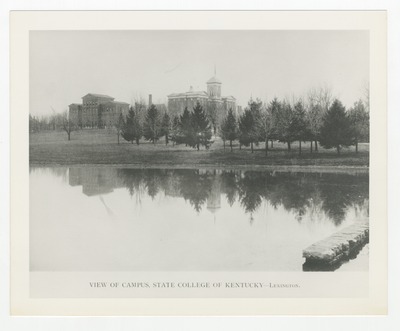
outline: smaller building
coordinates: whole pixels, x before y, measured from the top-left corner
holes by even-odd
[[[126,116],[129,110],[129,103],[123,102],[115,101],[113,97],[106,95],[90,93],[82,97],[82,104],[72,103],[69,107],[69,115],[71,120],[77,125],[82,128],[92,128],[97,127],[101,128],[114,126],[117,122],[120,115]]]

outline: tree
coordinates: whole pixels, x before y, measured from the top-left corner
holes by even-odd
[[[75,124],[70,118],[67,111],[66,110],[63,114],[63,120],[62,125],[64,132],[65,130],[68,136],[68,141],[70,141],[71,132],[77,129]]]
[[[264,112],[261,114],[260,129],[260,135],[263,139],[265,142],[265,154],[267,157],[268,153],[268,141],[270,138],[273,132],[272,127],[273,129],[273,110],[275,106],[275,101],[272,101],[269,105],[269,106],[265,108]]]
[[[162,117],[161,130],[161,135],[164,136],[165,136],[165,142],[167,146],[169,142],[169,137],[171,129],[171,121],[169,116],[167,112],[165,112],[163,118]]]
[[[277,140],[279,138],[278,123],[279,116],[282,110],[282,105],[280,101],[275,97],[270,103],[268,107],[268,111],[271,117],[271,131],[270,129],[269,139],[271,139],[271,148],[273,148],[273,140]]]
[[[195,147],[198,151],[201,145],[205,146],[208,149],[211,143],[212,132],[210,123],[202,106],[197,102],[195,106],[191,115],[191,120],[192,138],[189,144],[191,147]]]
[[[295,104],[292,119],[289,130],[293,138],[294,139],[299,141],[299,154],[301,154],[301,142],[305,140],[307,136],[306,113],[302,102],[300,101],[299,101]]]
[[[176,144],[183,143],[187,146],[189,145],[189,146],[193,145],[193,134],[191,114],[188,109],[186,106],[183,113],[180,117],[179,122],[180,126],[179,131],[179,133],[176,140]]]
[[[323,118],[325,114],[328,110],[333,101],[332,91],[329,87],[325,86],[325,87],[314,88],[309,91],[307,96],[308,100],[308,109],[307,120],[309,128],[309,133],[314,137],[309,137],[314,140],[315,146],[315,151],[318,151],[318,138],[319,134],[322,124]],[[312,143],[311,145],[311,152],[312,150]]]
[[[123,126],[121,133],[122,137],[127,141],[133,144],[134,140],[138,146],[140,140],[143,135],[143,127],[141,117],[142,117],[141,108],[140,104],[135,102],[135,107],[130,107],[129,111]]]
[[[291,149],[291,142],[295,140],[296,137],[293,134],[293,130],[292,132],[291,128],[293,117],[293,109],[291,105],[287,102],[283,102],[279,113],[277,113],[274,123],[277,134],[278,140],[287,144],[289,152]]]
[[[40,128],[39,127],[39,119],[38,121],[37,117],[33,116],[30,114],[29,115],[29,133],[38,132]]]
[[[316,104],[309,104],[307,113],[306,114],[306,121],[307,129],[309,136],[310,144],[310,148],[311,154],[313,151],[313,140],[315,143],[315,149],[317,152],[317,140],[319,139],[320,129],[322,125],[324,112],[321,106]]]
[[[117,132],[117,141],[119,145],[120,143],[120,136],[125,124],[123,116],[121,111],[121,113],[119,115],[118,120],[115,124],[115,125]]]
[[[339,100],[335,99],[325,115],[323,119],[323,124],[321,128],[320,137],[320,144],[324,147],[329,149],[335,147],[337,150],[338,155],[342,147],[346,147],[352,145],[353,143],[351,125],[350,119],[346,113],[345,108]]]
[[[154,104],[152,104],[148,109],[144,125],[144,136],[146,140],[151,141],[152,141],[154,145],[158,139],[162,136],[161,130],[162,118],[158,110]]]
[[[131,106],[130,108],[122,129],[121,132],[122,137],[127,141],[132,143],[133,145],[133,141],[135,140],[134,128],[134,125],[135,113],[133,108]]]
[[[173,147],[176,143],[179,143],[180,125],[179,117],[178,116],[174,116],[171,122],[170,139],[173,143]]]
[[[236,119],[233,113],[232,109],[230,109],[226,117],[223,121],[221,125],[221,130],[220,135],[224,142],[224,150],[225,148],[225,140],[229,140],[230,144],[231,152],[233,151],[232,144],[232,142],[236,139],[238,135],[238,131]]]
[[[351,124],[352,135],[354,140],[355,148],[356,146],[356,153],[358,153],[358,144],[360,140],[364,140],[369,141],[369,114],[366,110],[366,108],[362,100],[357,101],[349,111],[349,117]]]
[[[246,146],[246,147],[250,145],[251,146],[251,150],[252,154],[254,152],[253,145],[257,140],[258,138],[258,134],[257,129],[252,111],[251,112],[250,108],[246,108],[244,112],[240,118],[239,119],[239,143],[242,145]]]
[[[258,99],[254,100],[256,101],[250,100],[250,101],[248,105],[251,112],[253,116],[254,122],[254,131],[256,136],[255,143],[258,144],[258,142],[263,140],[262,127],[262,121],[263,117],[262,113],[263,105],[262,101]]]

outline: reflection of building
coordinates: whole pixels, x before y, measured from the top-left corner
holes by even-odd
[[[103,194],[111,193],[116,188],[123,187],[123,184],[119,178],[115,169],[109,168],[73,168],[69,168],[69,186],[82,186],[82,191],[85,195],[89,196],[93,196]]]
[[[120,114],[127,115],[129,108],[129,104],[125,102],[114,101],[115,98],[105,95],[90,93],[82,97],[82,104],[72,103],[69,107],[69,114],[70,118],[73,122],[81,127],[110,127],[116,124],[120,115]]]
[[[221,96],[221,91],[222,83],[215,75],[207,81],[207,92],[203,91],[194,91],[191,86],[189,91],[180,93],[175,93],[168,95],[168,111],[173,116],[180,115],[186,107],[191,111],[198,101],[205,110],[210,114],[211,113],[217,114],[217,118],[224,117],[229,109],[232,109],[236,114],[236,99],[232,96]]]
[[[221,208],[221,180],[220,176],[221,172],[220,170],[214,170],[214,172],[213,181],[211,186],[211,190],[207,198],[207,210],[214,214]]]

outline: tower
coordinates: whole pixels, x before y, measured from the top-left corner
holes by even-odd
[[[210,78],[207,82],[207,92],[208,96],[212,99],[220,99],[221,97],[221,87],[222,83],[221,82],[216,76],[216,70],[214,67],[214,76]]]

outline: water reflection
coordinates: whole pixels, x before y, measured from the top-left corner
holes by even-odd
[[[182,169],[121,169],[114,167],[73,167],[69,168],[30,168],[30,270],[62,270],[67,271],[122,270],[211,270],[218,271],[237,270],[302,271],[304,261],[302,257],[303,249],[354,223],[368,218],[368,174],[299,173],[260,170]]]
[[[145,194],[153,199],[161,191],[165,196],[182,197],[189,202],[195,211],[200,212],[204,207],[215,213],[221,206],[221,199],[223,195],[231,207],[237,200],[245,212],[252,218],[252,214],[259,209],[263,201],[267,201],[275,208],[282,206],[286,211],[294,213],[297,220],[301,222],[307,210],[316,214],[322,212],[336,225],[341,224],[345,217],[348,207],[363,209],[368,205],[368,174],[362,174],[352,175],[348,174],[279,172],[273,171],[182,169],[128,169],[106,168],[78,168],[74,167],[69,169],[69,186],[82,186],[82,192],[88,196],[104,195],[118,188],[126,188],[131,196],[135,194],[139,197]],[[60,171],[54,174],[64,174]]]

